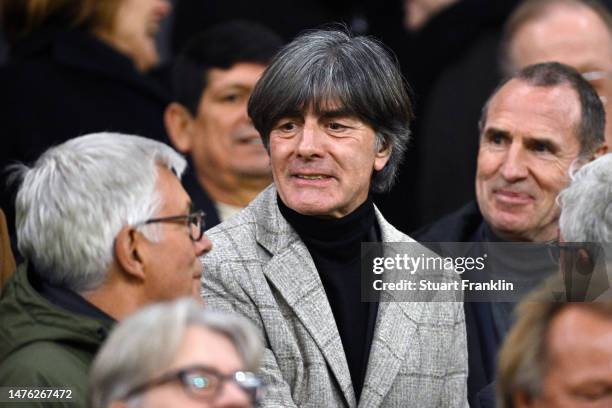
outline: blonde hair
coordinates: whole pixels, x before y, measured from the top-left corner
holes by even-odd
[[[541,393],[549,358],[547,351],[547,345],[551,323],[559,315],[568,308],[580,308],[612,320],[612,302],[608,301],[576,303],[560,302],[553,301],[550,289],[551,285],[559,284],[553,277],[548,285],[544,285],[538,290],[533,293],[517,307],[517,320],[507,337],[499,353],[497,376],[497,396],[496,407],[501,408],[514,408],[513,398],[516,394],[522,392],[531,400],[536,399]]]

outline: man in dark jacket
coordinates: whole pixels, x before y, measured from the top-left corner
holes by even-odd
[[[185,160],[171,148],[157,141],[123,134],[100,133],[78,137],[46,151],[31,168],[24,166],[15,171],[22,180],[16,199],[18,245],[27,262],[19,268],[3,292],[0,301],[0,385],[21,388],[41,387],[66,391],[63,401],[66,406],[85,406],[88,367],[111,326],[145,305],[182,296],[197,295],[202,269],[198,257],[211,249],[210,241],[204,236],[203,213],[192,211],[189,197],[182,187],[178,178],[185,168]],[[43,406],[51,400],[44,398],[27,406]]]
[[[177,150],[189,155],[192,163],[183,180],[186,189],[196,204],[208,214],[207,225],[210,228],[227,219],[247,205],[257,194],[272,182],[268,155],[262,144],[260,136],[247,115],[247,103],[252,90],[272,57],[282,44],[282,40],[273,32],[261,25],[244,21],[231,21],[214,26],[194,37],[186,46],[174,64],[173,74],[174,101],[166,108],[165,121],[170,140]]]
[[[589,83],[574,69],[558,63],[544,63],[527,67],[503,83],[491,97],[485,106],[480,124],[481,134],[476,177],[476,191],[477,203],[472,203],[415,234],[418,240],[424,242],[542,242],[556,239],[559,214],[556,198],[559,192],[569,183],[569,169],[605,153],[604,134],[604,113],[602,103]],[[497,350],[511,323],[512,304],[498,303],[466,303],[466,325],[468,332],[469,376],[468,381],[468,394],[473,404],[479,390],[493,380]]]

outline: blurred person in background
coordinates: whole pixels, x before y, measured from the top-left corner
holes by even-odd
[[[160,23],[171,9],[167,0],[4,0],[0,4],[0,24],[10,45],[9,62],[0,69],[0,171],[11,161],[32,162],[48,147],[85,133],[108,131],[142,135],[164,141],[166,137],[163,120],[164,107],[170,102],[167,93],[154,81],[144,74],[159,62],[154,39]],[[6,189],[5,177],[0,174],[1,207],[6,211],[11,234],[14,230],[14,190]]]
[[[559,224],[560,234],[564,241],[571,242],[591,242],[612,243],[612,154],[607,154],[584,166],[573,175],[571,184],[560,193],[559,202],[562,209]]]
[[[165,121],[170,140],[177,150],[190,156],[190,165],[183,179],[183,183],[195,204],[207,213],[207,227],[212,227],[225,220],[243,208],[262,190],[272,182],[268,153],[263,146],[260,136],[247,114],[247,103],[253,88],[269,62],[282,43],[281,37],[262,25],[245,21],[234,21],[219,24],[200,33],[190,40],[174,63],[172,79],[173,87],[173,102],[166,108]]]
[[[591,302],[552,302],[549,291],[543,289],[533,294],[517,308],[517,320],[500,351],[497,387],[497,408],[591,408],[612,406],[612,312],[611,300]]]
[[[106,337],[111,326],[145,305],[186,296],[197,298],[202,270],[198,257],[211,250],[211,244],[204,234],[203,214],[192,209],[189,197],[182,187],[179,178],[185,167],[185,160],[169,146],[150,139],[122,134],[98,133],[72,139],[48,150],[30,167],[23,165],[15,172],[23,179],[16,200],[18,245],[27,262],[19,266],[3,291],[0,300],[0,384],[7,386],[67,388],[72,391],[72,399],[59,406],[85,406],[87,374],[95,353]],[[30,407],[45,406],[45,401],[29,402]]]
[[[251,408],[263,391],[263,385],[256,373],[263,348],[260,340],[251,324],[243,318],[203,310],[201,306],[191,299],[182,299],[177,301],[150,306],[122,322],[112,332],[93,363],[90,378],[90,408],[167,408],[172,407],[191,408]]]
[[[557,61],[573,67],[581,73],[593,86],[599,95],[606,110],[606,143],[612,147],[612,71],[612,16],[606,6],[596,0],[530,0],[523,3],[514,11],[505,25],[500,58],[502,71],[508,76],[528,65],[549,61]]]

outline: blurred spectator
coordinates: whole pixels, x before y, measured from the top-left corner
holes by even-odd
[[[12,252],[4,212],[0,208],[0,295],[2,290],[10,276],[13,274],[16,266]]]
[[[111,334],[94,361],[91,372],[91,389],[90,408],[141,407],[145,408],[190,407],[251,407],[263,390],[261,381],[254,372],[258,369],[262,346],[253,327],[245,320],[237,316],[220,314],[204,310],[193,300],[184,299],[174,302],[151,306],[122,322]]]
[[[71,406],[85,406],[87,374],[95,353],[115,320],[121,320],[147,304],[189,295],[197,297],[202,268],[198,257],[211,250],[211,243],[203,234],[204,227],[201,213],[191,213],[191,203],[178,178],[185,168],[185,161],[178,153],[163,143],[140,137],[121,134],[100,133],[78,137],[46,151],[31,168],[22,165],[17,173],[23,180],[16,199],[18,247],[28,262],[20,266],[4,290],[0,303],[0,383],[4,386],[59,387],[72,389]],[[45,406],[45,401],[28,403],[32,407]]]
[[[518,307],[518,319],[508,336],[500,352],[497,391],[497,408],[526,408],[530,407],[555,408],[608,407],[612,406],[612,334],[612,302],[573,303],[551,302],[546,292],[538,292]]]
[[[427,22],[440,12],[458,2],[460,0],[404,0],[405,10],[405,18],[404,23],[407,29],[411,31],[417,31],[427,24]]]
[[[612,300],[612,277],[610,273],[612,266],[612,154],[607,154],[584,166],[573,175],[571,184],[558,196],[561,209],[559,224],[560,235],[563,241],[559,246],[561,258],[561,264],[566,286],[572,285],[578,301],[603,299]]]
[[[261,25],[244,21],[235,21],[216,25],[192,38],[175,61],[173,72],[174,101],[166,108],[165,121],[171,143],[180,151],[189,155],[193,165],[183,179],[183,183],[195,204],[207,213],[207,227],[212,227],[225,220],[243,208],[262,190],[272,182],[268,154],[247,113],[247,103],[253,88],[272,57],[282,44],[280,37]]]
[[[612,154],[607,154],[584,166],[574,174],[572,184],[560,193],[559,201],[562,209],[559,223],[560,233],[564,240],[570,242],[589,242],[612,243]]]
[[[525,2],[513,12],[505,27],[501,53],[502,69],[507,75],[535,62],[556,61],[572,66],[584,75],[594,86],[606,108],[606,138],[608,145],[612,147],[612,109],[607,109],[612,101],[612,16],[605,6],[596,0],[533,0]]]
[[[475,183],[477,202],[473,202],[415,234],[416,239],[423,242],[541,242],[557,239],[559,210],[556,201],[557,195],[569,182],[569,170],[606,152],[603,135],[605,114],[600,100],[591,85],[573,68],[557,63],[544,63],[527,67],[506,81],[495,91],[485,105],[480,123],[481,137]],[[465,305],[469,360],[468,393],[472,404],[480,390],[493,380],[495,355],[511,323],[513,303],[470,303]]]
[[[161,21],[169,11],[167,0],[3,0],[0,4],[1,25],[11,46],[10,60],[0,71],[0,132],[3,136],[0,148],[0,171],[11,161],[33,161],[47,148],[73,137],[90,132],[109,131],[143,135],[160,140],[166,139],[162,113],[169,100],[165,91],[142,73],[156,65],[158,59],[154,38]],[[5,179],[0,175],[1,206],[6,210],[10,231],[14,232],[13,190],[5,190]]]

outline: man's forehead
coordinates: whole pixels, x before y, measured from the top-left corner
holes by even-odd
[[[158,164],[157,188],[160,195],[163,210],[176,211],[184,211],[189,212],[191,209],[191,199],[183,187],[180,180],[174,171],[165,166]]]
[[[547,61],[556,61],[567,64],[581,70],[603,69],[612,66],[612,33],[602,18],[590,8],[576,3],[558,3],[549,5],[546,9],[524,22],[516,29],[512,43],[513,54],[519,67]]]
[[[552,352],[559,352],[570,351],[573,347],[575,350],[584,349],[586,341],[594,346],[600,346],[604,349],[611,350],[612,346],[612,316],[609,311],[605,312],[596,311],[580,305],[569,305],[556,316],[550,324],[548,336],[548,343]]]
[[[499,111],[521,112],[523,111],[527,112],[542,113],[547,112],[552,115],[556,114],[566,118],[568,114],[577,122],[580,118],[581,107],[578,94],[568,83],[562,83],[554,85],[546,86],[535,85],[524,80],[516,78],[506,83],[492,98],[489,107],[489,113],[495,113]]]
[[[497,94],[491,99],[483,129],[483,136],[492,129],[506,131],[511,134],[515,132],[535,137],[554,139],[564,143],[568,136],[578,142],[577,134],[581,119],[581,107],[577,94],[569,84],[561,84],[547,87],[535,86],[524,81],[513,79],[499,90]]]
[[[355,110],[347,106],[341,102],[335,99],[322,99],[320,100],[315,100],[306,102],[292,108],[287,109],[283,117],[302,117],[310,114],[321,117],[352,117],[357,116]]]

